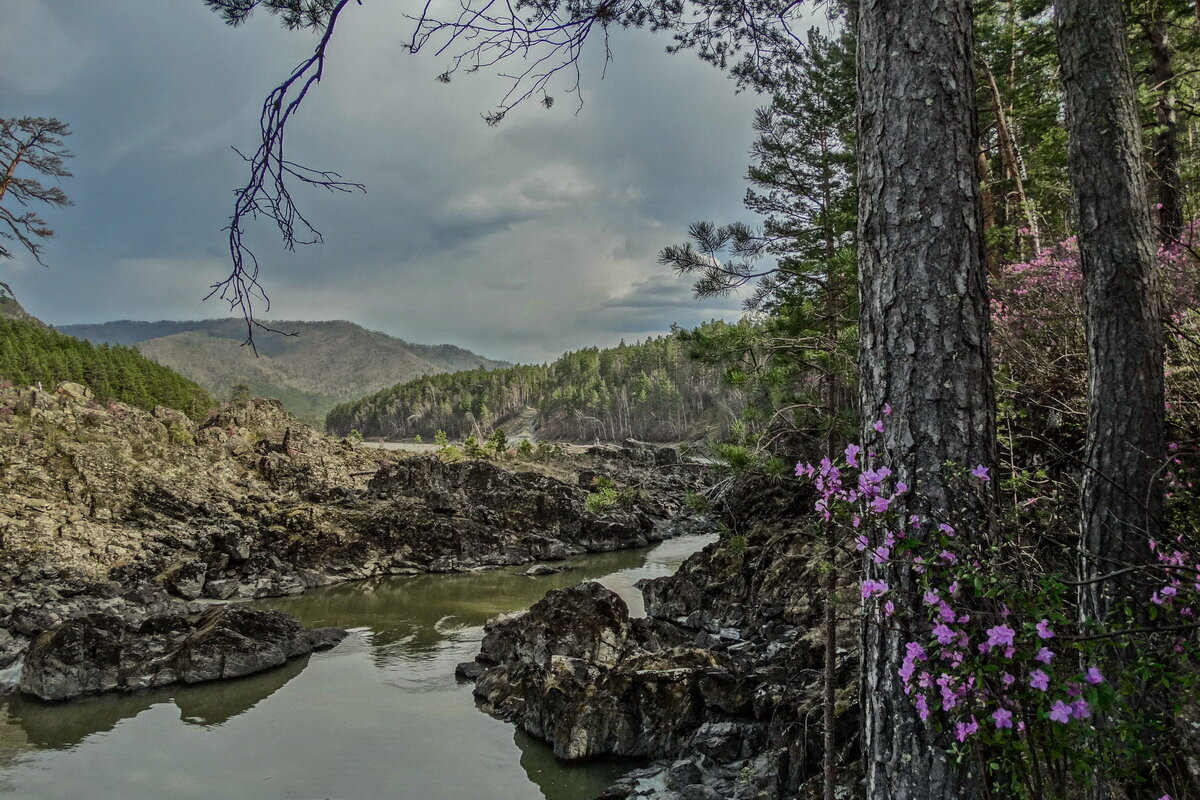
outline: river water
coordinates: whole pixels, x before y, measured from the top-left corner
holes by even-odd
[[[469,685],[454,679],[454,666],[477,653],[484,621],[497,613],[527,608],[549,590],[595,578],[622,595],[634,613],[642,613],[641,597],[633,582],[672,573],[682,560],[715,537],[690,535],[648,549],[579,557],[570,572],[537,578],[522,577],[512,570],[468,574],[386,578],[313,590],[302,596],[261,601],[261,605],[285,609],[309,626],[334,625],[350,629],[352,634],[335,649],[247,678],[126,695],[103,695],[54,705],[12,696],[0,697],[0,800],[78,800],[334,798],[348,800],[587,800],[630,767],[630,763],[559,764],[547,746],[476,710]]]

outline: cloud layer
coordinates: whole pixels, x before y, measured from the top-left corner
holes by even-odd
[[[401,51],[409,26],[393,2],[349,7],[339,26],[326,76],[293,125],[288,151],[298,160],[367,184],[362,197],[298,193],[303,209],[325,234],[326,244],[287,254],[267,227],[254,233],[275,318],[347,319],[418,342],[453,342],[498,359],[542,361],[573,347],[635,339],[714,317],[737,317],[738,299],[693,302],[687,280],[671,275],[654,261],[661,247],[684,240],[689,222],[746,218],[741,206],[752,110],[762,99],[734,93],[731,81],[689,55],[666,55],[665,40],[642,32],[613,32],[613,62],[605,68],[594,51],[584,66],[584,106],[563,95],[552,110],[523,106],[496,128],[487,128],[479,116],[493,106],[507,85],[495,76],[465,76],[443,86],[433,80],[446,63]],[[48,271],[22,260],[0,266],[32,313],[56,323],[223,316],[225,307],[200,300],[225,270],[223,227],[243,166],[230,147],[253,147],[261,98],[314,45],[310,34],[284,32],[266,15],[229,30],[197,0],[146,3],[141,0],[8,0],[0,36],[0,116],[54,115],[72,125],[73,177],[63,184],[77,204],[50,219],[60,235],[47,246]]]

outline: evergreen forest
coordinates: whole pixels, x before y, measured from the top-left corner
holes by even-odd
[[[205,416],[214,404],[212,398],[199,386],[170,369],[143,356],[135,349],[119,345],[96,345],[58,332],[36,322],[13,319],[0,319],[0,379],[17,386],[41,385],[48,390],[63,381],[82,383],[91,389],[98,403],[118,402],[150,410],[158,404],[183,411],[196,420]]]

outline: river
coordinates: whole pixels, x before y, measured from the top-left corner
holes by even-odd
[[[638,579],[671,574],[685,557],[712,540],[713,536],[688,536],[645,549],[579,557],[570,572],[535,578],[517,575],[518,570],[377,579],[314,590],[298,597],[260,601],[261,605],[285,609],[310,626],[335,625],[350,629],[352,634],[335,649],[247,678],[125,695],[103,695],[53,705],[14,696],[0,697],[0,800],[80,800],[337,798],[341,800],[587,800],[631,766],[628,762],[563,766],[546,746],[475,709],[470,685],[455,679],[453,667],[476,653],[486,618],[528,607],[551,589],[595,578],[622,595],[634,613],[642,613],[641,594],[632,586]]]

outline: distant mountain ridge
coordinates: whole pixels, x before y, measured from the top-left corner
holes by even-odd
[[[489,359],[457,346],[416,344],[345,321],[271,321],[272,327],[298,335],[288,336],[259,331],[254,338],[258,353],[241,345],[245,338],[245,323],[239,318],[190,321],[125,321],[57,326],[60,331],[96,343],[131,345],[148,357],[183,374],[217,396],[227,396],[236,385],[245,383],[253,394],[279,398],[290,412],[320,426],[326,413],[336,405],[421,376],[476,369],[492,369],[509,366],[507,362]]]

